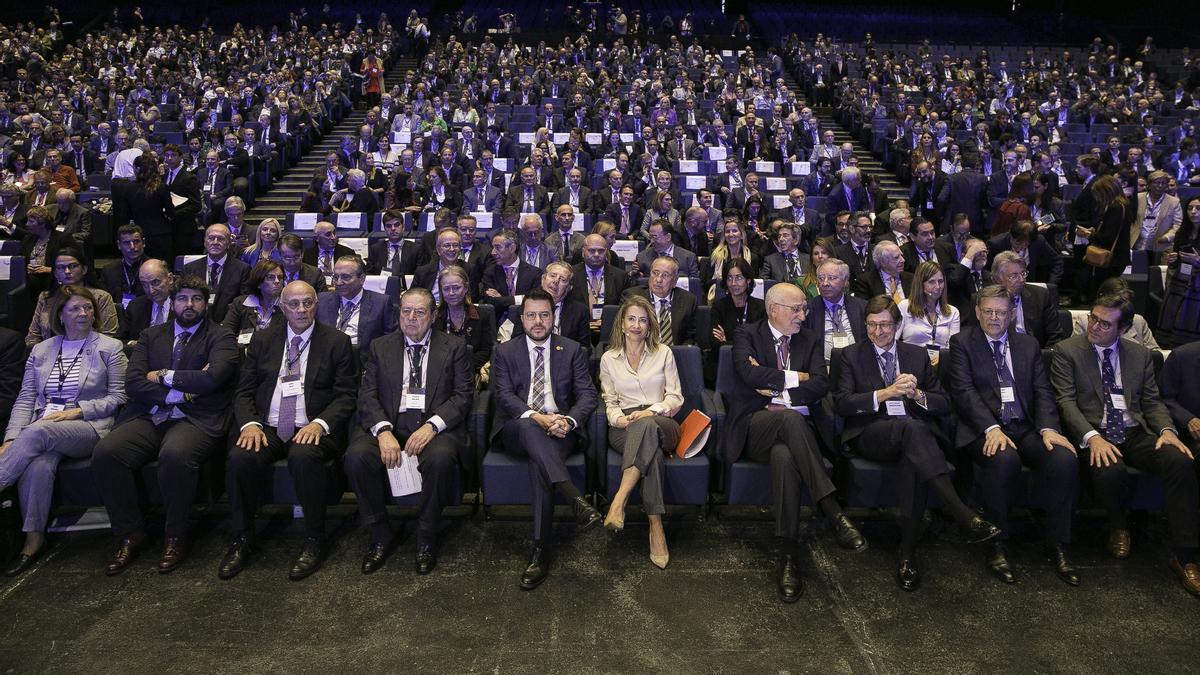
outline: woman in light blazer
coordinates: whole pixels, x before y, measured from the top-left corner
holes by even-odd
[[[650,524],[650,559],[659,569],[667,567],[669,556],[662,520],[665,509],[663,501],[663,471],[664,451],[671,452],[679,442],[680,426],[673,418],[683,404],[680,381],[672,349],[660,342],[658,322],[649,301],[639,296],[631,296],[623,302],[614,323],[608,349],[601,358],[600,369],[601,391],[609,427],[608,438],[610,447],[623,454],[621,481],[604,521],[605,528],[615,532],[623,530],[626,503],[634,487],[641,481],[643,505]]]
[[[0,451],[0,491],[17,483],[26,541],[18,557],[4,571],[6,576],[16,576],[28,569],[42,552],[57,464],[65,457],[82,458],[90,456],[96,443],[112,428],[118,407],[126,401],[125,380],[127,361],[121,341],[98,332],[98,303],[89,288],[68,284],[56,291],[50,303],[51,322],[56,336],[36,344],[26,362],[21,391],[15,403]]]

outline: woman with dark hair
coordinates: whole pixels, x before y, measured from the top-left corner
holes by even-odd
[[[767,315],[764,301],[751,295],[756,282],[750,264],[742,258],[734,257],[724,263],[719,284],[726,292],[724,296],[712,303],[711,310],[712,338],[714,351],[727,344],[732,344],[735,330],[738,326],[763,319]]]
[[[265,329],[277,319],[282,322],[282,313],[278,311],[278,303],[284,283],[285,276],[282,266],[274,260],[266,259],[259,261],[251,271],[248,282],[251,292],[233,300],[222,324],[237,336],[239,344],[243,346],[248,345],[250,338],[256,331]]]
[[[36,298],[51,286],[54,260],[59,249],[70,244],[70,239],[60,234],[54,229],[50,212],[45,207],[33,206],[28,208],[26,215],[25,234],[21,242],[20,253],[26,260],[26,285],[31,297]]]
[[[442,167],[436,165],[430,167],[426,174],[426,185],[424,193],[425,201],[424,210],[436,212],[444,207],[457,214],[461,209],[461,196],[456,188],[448,184],[448,178]]]
[[[743,210],[742,221],[749,236],[753,237],[766,237],[762,231],[765,227],[767,219],[767,215],[764,196],[760,193],[751,196],[747,198]]]
[[[89,270],[81,251],[77,248],[65,247],[58,250],[52,260],[53,279],[50,289],[39,294],[33,316],[25,339],[26,345],[32,346],[58,334],[55,329],[54,318],[49,308],[55,292],[59,286],[73,286],[84,287],[91,293],[95,307],[95,316],[98,332],[115,337],[118,332],[118,317],[114,302],[110,294],[106,291],[87,284]]]
[[[1055,190],[1051,183],[1059,181],[1058,175],[1052,172],[1034,174],[1033,197],[1030,207],[1031,219],[1037,227],[1038,233],[1057,251],[1062,250],[1062,236],[1066,230],[1065,203],[1055,195]]]
[[[1200,195],[1189,199],[1185,205],[1183,218],[1171,250],[1163,256],[1169,270],[1167,290],[1158,326],[1163,336],[1163,343],[1170,347],[1178,347],[1187,343],[1200,340],[1200,243],[1197,239],[1197,227],[1200,223]]]
[[[1097,212],[1102,214],[1097,227],[1090,229],[1076,226],[1077,234],[1088,238],[1089,248],[1112,252],[1107,265],[1091,265],[1091,278],[1087,297],[1094,298],[1099,287],[1109,278],[1120,275],[1130,262],[1130,228],[1136,217],[1136,209],[1125,195],[1125,188],[1111,174],[1097,178],[1092,182],[1091,189]]]
[[[945,277],[940,266],[935,260],[921,262],[915,270],[909,296],[900,302],[899,307],[902,319],[897,336],[901,341],[928,349],[932,365],[937,366],[940,351],[948,349],[950,338],[959,332],[961,320],[959,310],[948,302]]]
[[[7,180],[11,180],[15,184],[23,191],[28,191],[32,189],[34,176],[37,173],[29,168],[27,159],[20,151],[12,154],[6,164]]]
[[[1020,173],[1013,178],[1007,198],[998,207],[995,219],[990,236],[994,237],[1008,232],[1018,220],[1032,220],[1031,209],[1035,197],[1033,179],[1029,173]]]
[[[410,173],[398,169],[394,174],[391,189],[387,192],[385,205],[387,210],[396,209],[405,211],[415,215],[423,211],[424,201],[420,188],[414,182]]]
[[[61,459],[89,457],[96,443],[112,428],[117,408],[126,401],[125,380],[127,361],[121,341],[98,332],[99,310],[92,291],[81,286],[66,285],[56,291],[48,306],[53,332],[59,336],[35,345],[26,363],[22,384],[0,447],[0,491],[17,484],[26,542],[15,561],[3,571],[7,577],[17,576],[28,569],[43,550],[56,468]]]
[[[145,152],[134,161],[135,179],[117,190],[124,198],[114,200],[113,224],[116,228],[134,221],[142,230],[145,241],[145,250],[148,257],[161,259],[171,264],[176,253],[173,249],[173,234],[171,223],[174,211],[170,190],[161,179],[158,160]],[[118,209],[117,204],[123,205]]]
[[[496,330],[491,305],[476,306],[471,299],[471,277],[461,265],[452,265],[442,270],[438,276],[441,303],[437,309],[434,321],[434,329],[463,338],[471,348],[474,370],[485,383],[486,379],[482,374],[489,361],[496,338]]]

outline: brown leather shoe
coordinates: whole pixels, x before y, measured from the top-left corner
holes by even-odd
[[[165,574],[174,570],[178,565],[182,563],[186,556],[185,546],[182,538],[174,537],[169,537],[165,540],[163,551],[158,566],[158,570],[160,574]]]
[[[126,537],[121,540],[115,553],[106,566],[105,571],[106,575],[113,576],[120,574],[136,559],[145,540],[145,533],[140,531]]]
[[[1125,559],[1130,555],[1131,549],[1131,539],[1130,532],[1126,529],[1115,529],[1110,531],[1107,546],[1110,553],[1115,557],[1119,559]]]
[[[1183,565],[1173,556],[1169,563],[1170,568],[1176,573],[1185,589],[1194,596],[1200,597],[1200,566],[1195,563],[1191,563]]]

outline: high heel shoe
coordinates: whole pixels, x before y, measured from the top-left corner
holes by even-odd
[[[651,531],[650,538],[651,552],[649,557],[653,564],[660,569],[664,569],[668,566],[670,557],[668,551],[661,554],[655,554],[653,551],[654,536],[653,531]],[[663,535],[663,546],[666,550],[665,534]]]
[[[613,533],[618,533],[622,531],[624,526],[624,515],[623,510],[619,511],[610,507],[610,508],[604,520],[603,528]]]

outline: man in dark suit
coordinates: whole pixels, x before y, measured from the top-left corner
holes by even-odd
[[[563,203],[553,207],[554,225],[554,230],[543,239],[544,244],[554,252],[555,260],[568,261],[577,256],[583,245],[585,234],[581,231],[574,231],[574,224],[576,220],[576,212],[571,205]]]
[[[474,392],[470,356],[464,339],[431,329],[436,311],[432,296],[426,289],[416,288],[407,290],[400,298],[400,330],[375,340],[367,351],[365,372],[359,392],[357,418],[352,421],[352,439],[344,459],[345,471],[358,500],[360,517],[370,532],[370,543],[360,569],[367,575],[384,565],[393,536],[386,510],[387,470],[401,467],[402,462],[418,462],[421,484],[415,568],[418,574],[428,574],[436,564],[436,546],[442,509],[452,501],[460,447],[467,446],[466,420]]]
[[[759,278],[792,283],[803,278],[810,268],[810,257],[806,254],[797,252],[797,247],[800,241],[801,234],[797,232],[798,227],[794,222],[777,219],[771,222],[768,232],[773,244],[774,251],[765,256],[759,275]]]
[[[518,258],[518,236],[514,231],[505,229],[494,232],[492,236],[492,252],[493,262],[487,265],[482,274],[480,301],[495,306],[495,314],[499,323],[514,303],[516,296],[523,295],[538,287],[542,271]]]
[[[1003,153],[1004,170],[993,172],[989,181],[987,193],[990,207],[994,211],[1007,197],[1013,180],[1019,172],[1020,174],[1017,154],[1010,150]],[[976,228],[980,227],[980,223],[972,221]]]
[[[175,206],[169,218],[173,236],[173,249],[178,254],[194,251],[197,228],[197,217],[200,213],[204,203],[196,176],[182,167],[182,150],[175,144],[164,145],[163,156],[164,172],[162,178],[163,182],[172,194],[186,200]]]
[[[1133,341],[1119,337],[1132,325],[1135,310],[1129,298],[1121,295],[1096,298],[1089,316],[1087,333],[1066,339],[1056,346],[1051,372],[1065,429],[1087,452],[1095,497],[1107,512],[1109,524],[1108,551],[1119,560],[1128,557],[1132,548],[1124,498],[1128,465],[1161,478],[1173,556],[1169,564],[1188,592],[1200,596],[1200,561],[1198,557],[1198,487],[1193,454],[1179,438],[1169,411],[1160,399],[1151,352]]]
[[[463,190],[463,204],[462,213],[486,212],[495,214],[499,211],[502,205],[504,195],[500,188],[486,184],[485,171],[477,168],[472,172],[471,185]]]
[[[207,255],[203,258],[184,265],[182,274],[196,276],[206,280],[213,293],[209,308],[210,314],[215,322],[222,322],[230,304],[235,298],[249,292],[249,279],[250,267],[230,253],[231,239],[228,227],[220,222],[206,228],[204,244]]]
[[[1050,347],[1068,336],[1060,322],[1057,307],[1051,304],[1048,291],[1044,288],[1026,283],[1027,269],[1025,261],[1020,255],[1013,251],[1005,251],[996,255],[992,263],[991,270],[993,280],[1006,288],[1012,297],[1015,311],[1013,318],[1014,329],[1020,333],[1026,333],[1034,336],[1042,347]]]
[[[913,273],[920,264],[927,261],[937,262],[943,269],[956,262],[953,258],[954,247],[939,246],[936,237],[936,231],[932,222],[925,219],[914,220],[911,238],[900,248],[905,261],[904,271]]]
[[[540,288],[551,296],[554,303],[554,322],[552,331],[580,344],[587,354],[591,354],[590,309],[586,304],[569,295],[573,280],[573,270],[567,262],[556,261],[549,264],[540,277]],[[524,334],[523,325],[516,311],[510,310],[510,317],[513,321],[513,338]]]
[[[855,278],[852,288],[853,294],[865,301],[879,295],[886,295],[898,303],[904,299],[911,290],[912,274],[904,270],[904,258],[899,246],[890,241],[882,241],[875,246],[872,252],[872,270]]]
[[[321,221],[315,224],[313,231],[313,238],[315,245],[305,252],[303,260],[306,264],[317,267],[326,278],[331,277],[334,264],[341,257],[357,255],[353,250],[339,243],[335,225],[327,221]]]
[[[138,277],[140,267],[147,259],[144,252],[145,243],[140,227],[132,223],[119,227],[117,234],[117,245],[121,257],[103,268],[100,275],[102,288],[109,292],[115,302],[127,308],[131,301],[144,293]]]
[[[1078,479],[1078,464],[1074,447],[1061,433],[1054,394],[1037,340],[1010,330],[1011,298],[1003,286],[991,285],[976,295],[975,311],[978,324],[968,326],[951,338],[949,357],[950,377],[948,386],[958,414],[956,446],[965,447],[982,470],[981,481],[986,518],[1003,532],[991,545],[986,564],[992,574],[1007,584],[1017,581],[1003,544],[1010,534],[1008,519],[1008,496],[1020,476],[1022,463],[1036,471],[1046,510],[1046,547],[1058,577],[1069,585],[1079,585],[1079,575],[1066,556]]]
[[[496,347],[492,356],[491,387],[496,410],[491,439],[493,444],[500,442],[505,453],[528,458],[534,494],[533,548],[530,560],[522,574],[520,585],[523,590],[532,590],[545,580],[549,571],[548,548],[552,531],[553,499],[556,490],[573,505],[579,526],[586,527],[598,523],[602,517],[584,498],[569,477],[564,460],[581,442],[586,442],[586,423],[598,401],[584,350],[575,342],[552,334],[554,304],[549,294],[537,288],[526,294],[521,305],[521,318],[526,338],[510,340]]]
[[[610,205],[603,216],[617,227],[618,236],[622,238],[634,238],[640,233],[643,216],[643,209],[635,202],[635,192],[633,187],[625,184],[621,189],[619,203]]]
[[[672,236],[675,246],[685,249],[695,254],[698,258],[711,256],[712,242],[709,237],[710,223],[710,212],[699,206],[695,206],[687,209],[678,227],[673,229]],[[711,193],[703,191],[708,195],[707,199],[711,200]],[[711,210],[713,214],[719,216],[715,210]]]
[[[910,186],[909,201],[914,216],[924,217],[934,222],[936,226],[942,222],[941,209],[937,201],[939,194],[945,189],[946,181],[946,175],[938,170],[928,162],[922,161],[915,167],[912,185]]]
[[[844,261],[849,267],[852,280],[860,275],[866,275],[874,271],[871,253],[871,247],[872,219],[870,214],[864,211],[854,214],[849,221],[850,241],[846,244],[835,244],[833,250],[834,257]]]
[[[944,182],[934,204],[941,206],[940,220],[942,224],[949,223],[956,214],[965,213],[977,232],[981,234],[985,231],[984,209],[987,205],[987,180],[979,171],[979,157],[974,154],[967,154],[962,158],[963,170],[950,176]]]
[[[788,192],[789,205],[779,209],[774,213],[774,217],[787,222],[795,223],[800,228],[796,231],[800,241],[799,250],[807,252],[813,240],[824,228],[824,223],[820,222],[817,210],[806,207],[806,192],[797,186]]]
[[[306,534],[302,549],[290,568],[289,579],[296,582],[318,570],[326,555],[325,520],[328,474],[324,463],[345,450],[347,424],[354,411],[358,368],[349,337],[332,327],[316,323],[317,292],[305,282],[293,282],[284,287],[279,301],[285,320],[252,335],[234,399],[236,439],[226,464],[226,489],[229,496],[234,538],[217,571],[220,579],[231,579],[243,569],[253,551],[254,522],[260,479],[275,461],[285,458],[303,511]]]
[[[675,245],[673,237],[673,230],[666,219],[654,219],[645,231],[651,245],[638,254],[635,264],[630,273],[632,277],[637,278],[648,274],[651,266],[656,259],[664,257],[671,258],[677,262],[678,274],[685,277],[699,277],[698,258],[694,253],[686,249]]]
[[[1200,439],[1200,388],[1190,385],[1190,378],[1200,370],[1200,342],[1192,342],[1174,349],[1167,358],[1162,373],[1162,400],[1170,412],[1177,429],[1186,429],[1188,438],[1194,452]]]
[[[126,307],[120,329],[120,339],[126,342],[126,353],[134,348],[142,332],[148,328],[173,321],[174,315],[170,298],[170,291],[174,276],[165,262],[157,259],[147,259],[140,267],[137,273],[140,286],[146,294],[135,297]]]
[[[279,243],[281,267],[283,267],[285,284],[294,281],[303,281],[314,287],[318,293],[323,292],[327,289],[325,277],[317,267],[303,262],[304,248],[303,240],[295,234],[289,233],[281,235]]]
[[[1013,251],[1026,260],[1029,273],[1029,281],[1060,285],[1063,274],[1063,259],[1038,232],[1035,224],[1028,220],[1020,220],[1015,223],[1010,231],[996,236],[988,240],[987,244],[990,259],[994,260],[999,253],[1006,251]]]
[[[869,208],[866,192],[862,186],[862,177],[859,169],[855,167],[849,167],[841,171],[841,182],[830,190],[826,202],[826,217],[828,226],[832,227],[836,214],[842,211],[848,211],[852,213]]]
[[[204,165],[198,169],[195,176],[201,195],[201,215],[205,222],[223,219],[225,200],[233,195],[233,182],[229,171],[220,165],[219,153],[214,149],[207,152]]]
[[[363,262],[357,255],[340,258],[335,264],[333,278],[333,290],[318,294],[317,321],[322,324],[332,326],[349,336],[352,344],[358,347],[359,352],[365,357],[372,341],[395,331],[397,324],[396,307],[388,297],[381,293],[363,289],[367,273]]]
[[[549,209],[553,212],[563,205],[570,205],[579,213],[584,213],[590,210],[593,200],[591,188],[581,185],[582,177],[582,170],[578,167],[572,167],[567,174],[565,185],[555,191],[549,205]]]
[[[839,376],[834,397],[836,413],[846,419],[842,438],[851,452],[868,460],[899,463],[900,507],[903,515],[897,583],[902,590],[915,592],[921,581],[915,558],[915,549],[930,487],[942,501],[943,507],[960,525],[968,542],[981,543],[1000,535],[1000,529],[976,516],[959,498],[950,480],[944,451],[949,442],[937,427],[938,419],[951,413],[950,401],[942,390],[925,349],[896,340],[901,318],[899,307],[887,296],[877,296],[868,301],[865,311],[868,340],[842,350]]]
[[[74,244],[80,248],[89,259],[89,266],[93,248],[91,210],[76,203],[76,197],[74,192],[66,188],[60,188],[55,193],[55,205],[50,209],[53,228],[61,234],[72,239]]]
[[[417,266],[419,244],[404,238],[405,229],[402,211],[387,211],[383,217],[383,228],[388,238],[372,241],[369,247],[366,267],[367,273],[372,275],[385,274],[402,277],[409,274],[413,274]]]
[[[631,286],[625,293],[631,295],[639,295],[650,302],[658,317],[661,341],[668,346],[690,344],[695,344],[695,316],[697,304],[696,296],[690,292],[676,287],[679,271],[679,264],[674,258],[660,257],[653,260],[648,276],[648,286]]]
[[[479,287],[482,272],[479,267],[460,260],[463,238],[459,231],[452,227],[445,227],[437,230],[435,247],[437,258],[417,268],[414,272],[412,287],[426,288],[432,292],[436,301],[440,302],[440,289],[438,283],[441,272],[450,265],[459,265],[465,268],[470,279],[471,296],[475,297],[473,289]]]
[[[809,299],[804,328],[823,336],[825,361],[829,363],[833,349],[840,349],[867,339],[864,321],[866,301],[849,295],[846,291],[849,281],[849,266],[841,260],[834,259],[823,262],[817,271],[819,296]]]
[[[724,449],[727,466],[745,455],[749,460],[770,464],[775,518],[775,534],[780,546],[778,592],[783,602],[796,602],[804,590],[799,568],[801,490],[804,485],[833,530],[840,547],[858,551],[866,549],[867,542],[844,514],[833,493],[836,489],[825,469],[809,415],[819,415],[821,402],[830,387],[819,334],[802,327],[808,310],[803,291],[792,284],[776,284],[765,295],[767,319],[738,327],[733,342],[734,389],[727,393],[730,405]]]
[[[630,284],[629,278],[624,269],[608,263],[609,246],[603,235],[591,234],[586,237],[582,251],[582,262],[573,266],[573,278],[571,296],[587,305],[589,309],[591,331],[599,332],[603,306],[607,304],[619,305],[622,296]]]
[[[514,208],[523,213],[536,213],[542,215],[548,214],[549,208],[549,195],[545,187],[537,183],[534,168],[525,165],[520,172],[520,180],[513,183],[506,196],[504,204],[506,208]]]
[[[963,245],[964,253],[961,260],[944,268],[943,271],[946,283],[947,300],[958,309],[963,323],[969,323],[973,318],[974,297],[977,292],[987,285],[998,282],[987,268],[987,249],[985,241],[969,238]]]
[[[233,334],[208,316],[207,306],[210,290],[201,277],[186,276],[174,282],[170,294],[175,319],[141,332],[126,373],[126,392],[130,400],[117,420],[117,426],[96,445],[92,459],[93,471],[119,546],[104,570],[110,576],[122,573],[136,558],[145,542],[144,520],[140,508],[135,476],[149,463],[158,459],[158,482],[166,507],[166,538],[158,567],[160,574],[174,570],[186,557],[185,539],[188,516],[194,503],[200,467],[222,443],[228,424],[233,379],[238,368],[239,350]]]

